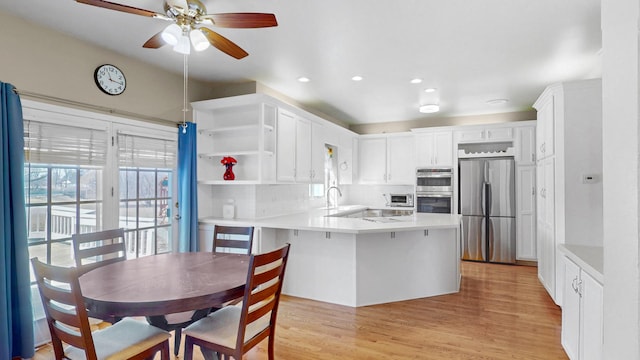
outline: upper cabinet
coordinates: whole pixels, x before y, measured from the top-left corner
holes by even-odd
[[[443,166],[453,166],[453,154],[452,131],[436,131],[432,132],[416,132],[415,139],[416,167]]]
[[[460,129],[455,132],[456,139],[456,143],[483,142],[513,141],[514,137],[514,128],[510,126],[498,127],[490,126],[488,127],[476,127],[468,129]]]
[[[534,106],[538,110],[537,125],[537,140],[536,155],[538,159],[542,159],[554,155],[555,135],[555,101],[554,97],[557,96],[551,91],[546,91],[538,100]]]
[[[277,113],[277,107],[267,102],[261,96],[246,96],[239,99],[216,99],[191,103],[194,110],[194,119],[198,125],[197,149],[198,153],[198,182],[205,184],[242,183],[267,183],[275,181],[275,132]],[[226,156],[234,157],[238,162],[233,168],[235,176],[235,181],[223,181],[224,167],[220,162]]]
[[[518,127],[516,133],[516,142],[517,146],[516,153],[516,162],[520,165],[535,165],[536,157],[536,127],[532,125],[533,126],[528,126]]]
[[[359,182],[365,184],[401,184],[410,185],[414,183],[415,173],[415,152],[413,135],[409,133],[387,135],[363,136],[359,138],[358,151],[359,149],[358,164]]]

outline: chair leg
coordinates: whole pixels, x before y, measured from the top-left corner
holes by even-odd
[[[181,328],[177,328],[176,330],[175,328],[174,338],[175,336],[174,343],[174,355],[177,357],[179,353],[181,339],[182,335],[181,332]]]
[[[273,360],[275,359],[274,354],[274,338],[275,338],[272,333],[269,337],[268,342],[268,358],[269,360]]]
[[[188,335],[185,340],[184,360],[192,360],[193,356],[194,345],[190,337]]]

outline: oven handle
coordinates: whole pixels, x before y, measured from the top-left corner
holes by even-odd
[[[439,198],[452,197],[452,194],[418,194],[415,196],[419,198],[422,197],[435,197]]]
[[[451,178],[453,174],[449,173],[445,173],[443,174],[417,174],[417,178]]]

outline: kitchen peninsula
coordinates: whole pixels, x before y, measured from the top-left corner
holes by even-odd
[[[291,249],[283,290],[284,294],[355,307],[459,292],[460,278],[460,219],[458,215],[417,213],[409,216],[374,217],[353,217],[341,216],[364,210],[366,206],[342,206],[337,209],[327,210],[318,209],[303,213],[251,220],[208,218],[200,219],[200,241],[204,250],[210,249],[214,224],[245,226],[255,226],[257,230],[254,242],[254,252],[262,252],[291,242]]]

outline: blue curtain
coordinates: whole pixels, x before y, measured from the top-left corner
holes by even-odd
[[[24,190],[24,139],[22,110],[20,100],[12,85],[0,82],[0,115],[2,122],[2,146],[0,150],[2,161],[2,169],[0,181],[0,227],[2,235],[0,242],[0,359],[10,359],[14,357],[31,358],[34,354],[34,335],[30,283],[30,277]]]
[[[197,151],[196,147],[197,143],[196,137],[197,131],[197,126],[195,123],[187,122],[187,127],[179,126],[178,131],[178,204],[179,202],[178,213],[180,218],[179,223],[179,231],[178,248],[179,252],[190,252],[199,250],[198,231],[198,214],[197,191]]]

